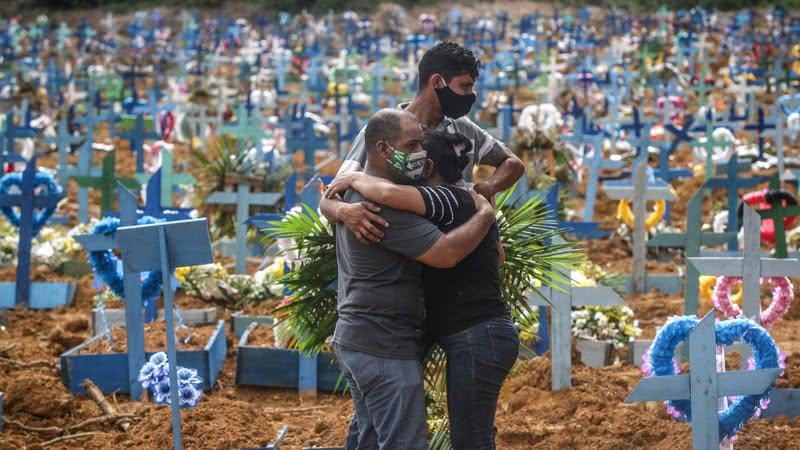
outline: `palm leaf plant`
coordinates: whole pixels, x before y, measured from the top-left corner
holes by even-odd
[[[252,176],[260,180],[260,187],[264,192],[281,191],[292,170],[289,164],[271,163],[255,160],[253,146],[245,140],[239,139],[230,135],[222,135],[216,137],[207,154],[197,149],[192,150],[193,157],[201,167],[200,187],[198,197],[199,204],[204,205],[201,214],[212,219],[210,230],[213,239],[217,239],[223,236],[231,236],[235,235],[236,219],[235,214],[228,214],[230,206],[210,205],[205,205],[205,198],[213,192],[224,190],[228,176],[234,174]],[[255,230],[247,236],[251,238],[255,236]]]
[[[536,325],[536,314],[528,303],[528,295],[541,295],[538,288],[542,286],[553,286],[559,289],[570,284],[570,273],[580,267],[585,259],[579,245],[558,239],[562,231],[551,218],[542,199],[536,196],[526,200],[512,201],[513,187],[497,197],[496,219],[506,258],[505,263],[500,272],[502,283],[502,295],[512,311],[512,317],[523,330]],[[337,275],[336,264],[335,239],[332,226],[304,204],[302,213],[288,214],[284,220],[270,223],[267,232],[270,239],[290,239],[294,244],[283,249],[283,257],[291,259],[290,252],[299,255],[290,271],[279,281],[291,291],[291,300],[281,308],[295,337],[294,346],[303,352],[316,353],[324,348],[327,338],[332,335],[337,320],[335,283]],[[441,349],[435,348],[426,359],[425,381],[428,403],[429,421],[434,434],[430,449],[445,450],[451,447],[447,435],[446,404],[445,355]]]

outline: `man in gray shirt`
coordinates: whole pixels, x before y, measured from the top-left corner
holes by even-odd
[[[434,267],[445,268],[453,267],[477,247],[494,221],[494,214],[488,200],[474,193],[477,212],[468,222],[445,235],[424,217],[382,206],[379,215],[391,223],[378,244],[363,244],[347,227],[336,226],[336,243],[338,274],[338,319],[333,337],[334,348],[345,378],[349,384],[354,403],[354,416],[347,449],[423,450],[427,448],[423,379],[423,369],[421,365],[424,309],[420,262]],[[385,109],[377,112],[364,129],[364,138],[367,157],[366,173],[398,183],[409,184],[420,177],[426,158],[422,145],[422,128],[414,115],[401,110]],[[365,200],[357,193],[349,190],[343,200],[349,204]]]
[[[525,169],[521,160],[508,150],[506,146],[470,120],[467,116],[475,100],[474,86],[480,70],[480,62],[470,50],[453,42],[441,42],[425,52],[418,65],[419,85],[415,98],[409,103],[398,105],[398,109],[413,113],[423,126],[451,133],[459,133],[467,137],[472,143],[470,162],[464,170],[464,179],[471,182],[473,165],[484,164],[497,167],[492,175],[474,186],[475,191],[490,199],[496,194],[509,188],[520,179]],[[342,223],[355,233],[362,242],[378,242],[381,238],[385,227],[391,224],[376,214],[376,206],[367,201],[345,202],[323,198],[320,202],[320,211],[332,222]],[[365,143],[365,130],[361,130],[340,168],[339,173],[364,170],[367,159],[367,147]]]

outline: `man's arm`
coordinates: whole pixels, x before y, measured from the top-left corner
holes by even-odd
[[[490,199],[496,194],[512,187],[523,175],[525,168],[523,162],[515,155],[509,152],[508,157],[497,166],[495,172],[486,179],[474,185],[474,190]]]
[[[325,197],[330,199],[343,192],[352,189],[358,192],[368,200],[400,210],[408,211],[421,216],[425,216],[426,210],[425,203],[417,187],[396,184],[385,179],[369,175],[362,172],[350,172],[345,174],[340,174],[331,184],[325,193]]]
[[[376,214],[381,211],[379,207],[369,202],[346,203],[338,196],[327,198],[321,191],[319,207],[321,213],[332,223],[341,223],[351,230],[361,243],[368,245],[372,242],[378,242],[385,235],[377,226],[381,226],[385,228],[389,226],[388,222]],[[353,142],[351,149],[337,174],[337,179],[347,173],[353,171],[362,171],[366,157],[366,151],[364,145],[364,129],[362,129]]]
[[[483,239],[491,226],[495,221],[494,211],[488,201],[483,196],[472,193],[478,211],[465,223],[448,233],[440,237],[427,251],[416,258],[420,262],[436,268],[452,268],[473,251],[474,251]]]
[[[389,223],[376,213],[380,212],[380,207],[370,202],[365,201],[354,203],[347,203],[341,200],[338,196],[334,198],[329,199],[321,195],[319,207],[322,214],[332,223],[342,223],[353,232],[357,239],[364,244],[368,245],[372,242],[378,242],[385,235],[377,226],[389,227]]]
[[[474,160],[476,164],[486,164],[496,168],[494,173],[486,179],[474,186],[475,191],[490,199],[496,194],[512,187],[522,176],[525,170],[524,163],[503,144],[473,122],[464,117],[457,122],[459,128],[463,127],[465,135],[475,136]]]

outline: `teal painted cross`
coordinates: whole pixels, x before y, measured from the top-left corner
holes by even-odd
[[[264,131],[261,125],[260,112],[256,111],[254,113],[248,114],[245,104],[238,105],[236,116],[237,120],[235,125],[224,124],[221,128],[221,133],[229,133],[234,135],[239,139],[247,141],[259,148],[260,148],[261,140],[264,136]]]
[[[723,397],[746,395],[757,395],[766,392],[782,372],[780,368],[745,371],[717,372],[717,350],[714,311],[710,311],[689,333],[688,337],[690,373],[670,376],[655,376],[642,379],[625,400],[626,403],[673,400],[691,400],[691,414],[692,450],[715,450],[720,448],[718,400]]]
[[[688,203],[686,215],[686,231],[682,233],[661,233],[650,239],[647,243],[647,247],[683,248],[687,258],[700,256],[701,246],[719,246],[738,236],[736,232],[715,233],[702,231],[702,192],[706,187],[704,186],[694,194]],[[687,263],[686,268],[684,295],[685,302],[684,309],[684,315],[697,315],[698,305],[699,273],[693,265]]]
[[[721,147],[725,148],[734,145],[734,143],[726,140],[715,140],[713,136],[713,132],[715,128],[714,124],[712,111],[708,109],[705,122],[705,139],[703,140],[697,139],[691,142],[691,145],[704,148],[706,156],[705,167],[705,176],[707,180],[712,178],[714,171],[714,164],[713,159],[715,147]],[[734,154],[731,159],[736,160],[736,155]]]
[[[113,210],[113,198],[116,188],[118,180],[126,187],[133,189],[138,189],[140,185],[134,178],[116,177],[116,151],[113,150],[104,158],[102,166],[102,173],[100,177],[77,175],[71,177],[82,187],[98,189],[101,191],[101,214],[105,212]]]
[[[173,196],[174,188],[178,186],[191,184],[195,183],[195,179],[191,174],[185,173],[174,173],[173,153],[165,149],[161,153],[160,180],[160,207],[167,208],[173,206]],[[146,185],[150,176],[143,174],[136,174],[135,178],[139,184]]]
[[[236,204],[236,273],[246,273],[247,233],[247,221],[250,216],[249,210],[251,205],[273,206],[284,196],[280,193],[250,193],[249,185],[240,182],[237,188],[237,192],[215,192],[207,197],[206,203],[211,204]]]
[[[46,143],[55,143],[59,157],[58,177],[63,190],[67,192],[68,181],[70,170],[68,163],[68,156],[71,146],[81,142],[83,137],[69,133],[66,118],[63,118],[58,122],[57,133],[54,137],[46,137],[42,140]]]

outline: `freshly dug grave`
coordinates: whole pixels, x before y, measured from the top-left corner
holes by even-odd
[[[208,325],[202,325],[188,326],[188,329],[178,327],[176,345],[178,350],[200,350],[204,349],[217,327],[217,323]],[[80,350],[78,354],[123,353],[127,351],[127,342],[126,331],[124,327],[115,326],[111,328],[111,341],[105,340],[101,338],[96,340]],[[165,321],[157,321],[145,325],[144,329],[145,337],[145,351],[166,351],[167,345],[167,330]],[[184,341],[189,336],[188,342]]]

